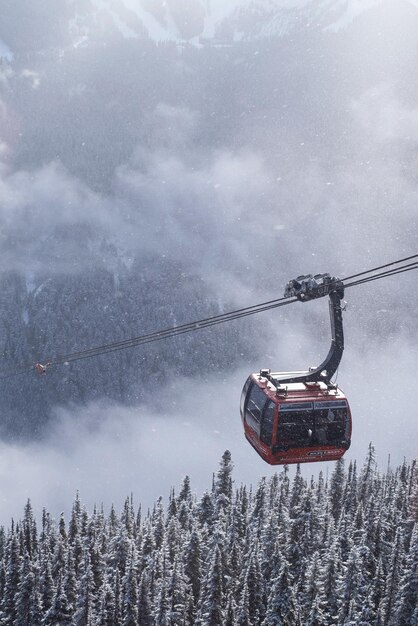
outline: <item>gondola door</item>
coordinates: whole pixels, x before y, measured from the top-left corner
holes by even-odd
[[[244,387],[241,398],[241,415],[246,436],[249,441],[266,462],[270,463],[274,462],[273,457],[273,448],[275,441],[275,432],[277,425],[277,400],[273,399],[266,386],[259,386],[253,377],[249,377]]]

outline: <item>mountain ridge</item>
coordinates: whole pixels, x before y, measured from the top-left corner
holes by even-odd
[[[4,15],[0,28],[0,58],[11,61],[15,53],[30,53],[55,49],[79,48],[93,42],[108,43],[116,38],[144,40],[159,44],[171,43],[180,47],[228,47],[241,42],[254,43],[264,40],[278,40],[299,33],[314,31],[334,33],[349,30],[355,20],[376,9],[383,15],[402,10],[402,5],[415,10],[418,17],[418,0],[323,0],[283,0],[279,7],[274,0],[235,0],[227,5],[216,0],[170,0],[155,2],[148,0],[78,0],[65,3],[59,14],[55,13],[52,0],[46,0],[42,6],[25,13],[22,0],[17,0],[13,10]],[[17,15],[22,16],[17,25],[15,19]]]
[[[126,15],[135,16],[138,21],[142,23],[146,36],[155,41],[173,41],[180,44],[207,45],[232,44],[241,40],[250,41],[268,38],[282,37],[306,27],[335,31],[349,27],[354,20],[369,10],[387,3],[395,4],[393,0],[362,0],[292,0],[281,3],[280,7],[274,0],[248,0],[244,2],[234,2],[228,11],[222,6],[203,0],[184,0],[180,3],[172,1],[161,2],[159,6],[146,0],[121,0],[117,3],[113,0],[92,0],[92,5],[114,17],[119,29],[128,28],[129,24],[121,25],[121,6],[127,9]],[[405,0],[406,3],[418,9],[418,0]]]

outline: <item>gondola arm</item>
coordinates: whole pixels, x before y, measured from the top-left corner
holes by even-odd
[[[301,277],[288,283],[285,293],[286,296],[295,296],[303,302],[328,295],[332,338],[329,351],[325,359],[318,367],[312,368],[308,371],[302,372],[289,376],[284,373],[282,378],[280,374],[273,377],[267,376],[275,385],[280,387],[288,383],[323,382],[327,384],[331,384],[331,379],[339,367],[344,348],[344,338],[342,312],[341,302],[344,296],[344,286],[341,280],[335,278],[331,278],[329,274],[323,274],[314,276],[310,275]]]

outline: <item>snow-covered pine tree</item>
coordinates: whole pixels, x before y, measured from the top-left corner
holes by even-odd
[[[137,626],[138,622],[138,576],[136,564],[136,556],[133,543],[132,546],[131,551],[122,582],[122,626]]]
[[[198,608],[196,625],[201,626],[222,626],[224,618],[224,573],[222,564],[223,560],[219,546],[216,542],[213,550],[209,556],[209,561],[205,578],[202,587],[201,599]]]
[[[44,621],[44,626],[69,626],[72,622],[73,611],[66,595],[62,579],[62,574],[61,571],[58,575],[57,585],[51,606],[45,614]]]
[[[101,588],[97,606],[97,626],[113,626],[118,623],[115,613],[115,596],[111,582],[108,578],[106,578]]]
[[[415,522],[409,551],[402,571],[395,602],[393,623],[397,626],[416,626],[418,623],[418,522]]]
[[[253,622],[251,619],[249,605],[249,593],[248,582],[245,578],[240,596],[239,603],[235,613],[235,617],[234,626],[253,626],[254,623],[261,623],[259,622]]]
[[[12,523],[12,528],[7,538],[5,553],[5,571],[4,594],[1,600],[1,626],[13,626],[16,616],[16,611],[15,596],[18,590],[18,586],[20,581],[20,572],[21,566],[20,547],[17,533]]]
[[[170,626],[183,626],[187,624],[190,613],[190,604],[192,597],[191,588],[186,579],[182,562],[176,558],[172,566],[167,587],[167,592],[170,599]]]
[[[398,527],[396,531],[395,540],[392,549],[385,585],[385,592],[379,607],[383,620],[385,626],[387,626],[392,620],[395,609],[395,605],[397,597],[397,591],[399,586],[402,570],[403,572],[404,555],[402,541],[402,533],[401,528]]]
[[[126,623],[138,626],[235,626],[239,623],[255,626],[417,626],[417,529],[407,504],[412,492],[411,479],[413,466],[405,464],[381,476],[376,466],[369,474],[365,498],[359,496],[360,483],[356,486],[355,467],[351,465],[346,476],[335,469],[329,486],[320,478],[307,484],[298,470],[290,488],[287,468],[268,481],[262,481],[255,491],[242,486],[227,497],[219,490],[223,505],[217,506],[217,476],[212,490],[197,503],[184,483],[184,498],[171,496],[166,513],[159,499],[151,514],[140,520],[133,513],[132,498],[126,500],[120,515],[112,508],[108,517],[95,508],[91,516],[76,497],[67,533],[64,517],[56,524],[45,510],[39,537],[30,507],[26,506],[22,523],[14,524],[7,534],[0,527],[0,626],[54,626],[68,623],[72,626],[122,626]],[[336,524],[331,509],[339,479],[343,496]],[[77,571],[74,556],[81,549],[81,558]],[[225,484],[232,486],[231,474]],[[290,569],[288,559],[295,558]]]
[[[359,497],[362,502],[368,502],[371,494],[373,490],[373,483],[375,475],[376,469],[376,460],[375,449],[372,443],[370,443],[368,449],[368,453],[361,474],[359,484]]]
[[[87,542],[84,547],[84,552],[82,566],[80,572],[80,581],[76,609],[73,619],[73,626],[94,626],[94,624],[96,617],[95,609],[96,599],[93,573],[91,568],[90,557]]]
[[[19,582],[15,596],[16,612],[16,616],[13,622],[13,626],[32,626],[31,619],[32,619],[31,608],[35,592],[35,576],[33,571],[29,553],[26,550],[21,562],[19,577]]]
[[[266,616],[261,626],[301,626],[300,611],[289,574],[289,568],[286,560],[284,559],[279,573],[272,584],[267,606]]]
[[[329,494],[331,506],[331,513],[334,519],[335,523],[338,523],[343,505],[343,500],[345,481],[345,460],[342,458],[336,462],[335,467],[330,480],[330,490]]]
[[[415,460],[412,465],[411,474],[410,500],[409,503],[410,507],[410,511],[412,519],[416,522],[418,522],[418,464]]]
[[[200,595],[201,581],[201,570],[202,566],[201,559],[201,554],[200,537],[197,528],[194,527],[186,543],[184,550],[184,572],[189,585],[191,586],[191,589],[195,607],[197,606]]]
[[[149,576],[147,571],[144,570],[141,576],[138,591],[138,623],[142,626],[153,626],[153,614],[150,590]]]
[[[25,506],[24,511],[24,515],[21,526],[22,530],[23,538],[23,550],[27,552],[31,560],[35,558],[37,553],[38,548],[37,533],[36,523],[34,518],[32,506],[30,500],[28,500]]]
[[[229,450],[226,450],[222,456],[219,469],[217,473],[214,486],[215,504],[216,510],[225,509],[229,508],[232,502],[233,491],[232,486],[232,476],[233,466],[231,454]]]

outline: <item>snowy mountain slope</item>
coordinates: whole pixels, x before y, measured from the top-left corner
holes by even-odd
[[[284,0],[278,4],[275,0],[247,0],[245,4],[241,4],[222,24],[223,30],[233,34],[234,39],[257,40],[272,37],[278,37],[307,28],[314,28],[326,31],[338,31],[349,27],[355,19],[374,8],[379,8],[389,12],[403,4],[418,8],[418,0]]]
[[[342,0],[337,1],[333,6],[330,2],[330,11],[338,11],[340,17],[333,21],[328,28],[331,30],[338,30],[347,26],[353,22],[353,20],[369,9],[381,3],[381,0],[352,0],[349,2]]]
[[[224,0],[119,0],[79,0],[63,3],[62,10],[56,11],[54,0],[46,0],[44,5],[26,10],[24,0],[16,0],[0,21],[0,56],[10,57],[12,51],[25,53],[61,47],[85,45],[90,41],[107,41],[113,37],[148,39],[155,42],[171,42],[179,44],[205,45],[218,44],[230,45],[235,41],[257,41],[261,39],[281,37],[307,28],[326,31],[336,31],[347,28],[360,16],[374,9],[390,14],[399,7],[405,6],[418,11],[418,0]]]
[[[217,0],[170,0],[158,2],[151,0],[91,0],[92,11],[95,15],[94,24],[111,25],[125,37],[144,36],[158,42],[167,41],[195,43],[228,42],[240,40],[255,40],[270,37],[280,37],[293,32],[307,25],[325,30],[336,31],[348,27],[357,17],[376,6],[383,5],[399,4],[399,0],[280,0],[233,0],[229,2],[221,2]],[[409,4],[418,8],[418,0],[404,0]]]
[[[92,0],[93,25],[106,24],[115,28],[124,36],[145,36],[157,42],[170,41],[183,42],[192,40],[197,37],[212,35],[215,27],[225,14],[225,9],[212,12],[210,4],[201,0],[184,0],[180,2],[172,1],[159,3],[148,0]]]

